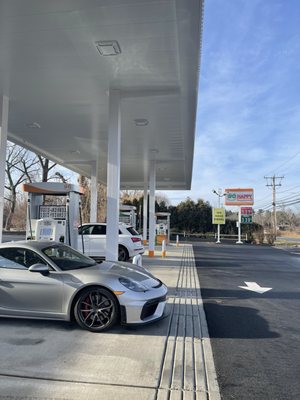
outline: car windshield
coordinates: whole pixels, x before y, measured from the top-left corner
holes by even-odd
[[[87,257],[75,250],[70,247],[63,245],[53,245],[42,249],[42,252],[63,271],[86,268],[96,265],[95,261]]]

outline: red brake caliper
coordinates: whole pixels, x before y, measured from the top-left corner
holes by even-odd
[[[91,305],[90,307],[91,302],[89,296],[82,302],[84,303],[83,306],[82,313],[84,318],[86,318],[90,312],[90,309]]]

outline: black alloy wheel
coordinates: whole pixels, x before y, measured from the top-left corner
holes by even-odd
[[[84,290],[80,295],[75,305],[74,312],[75,318],[78,324],[85,329],[94,332],[101,332],[110,328],[115,324],[118,318],[118,306],[115,297],[106,289],[94,287],[91,287]]]
[[[120,245],[118,251],[118,260],[121,261],[128,261],[129,257],[128,251],[127,250],[124,246]]]

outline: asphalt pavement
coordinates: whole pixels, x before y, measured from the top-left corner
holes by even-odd
[[[280,249],[268,246],[242,245],[231,243],[220,244],[200,242],[193,245],[197,268],[215,363],[222,400],[283,400],[300,399],[300,381],[299,377],[300,361],[300,253],[291,248]]]

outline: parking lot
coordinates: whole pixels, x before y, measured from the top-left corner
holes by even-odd
[[[97,334],[82,330],[74,323],[52,321],[24,320],[1,318],[0,325],[1,340],[0,345],[1,364],[0,371],[0,399],[114,399],[120,396],[124,399],[181,399],[200,398],[210,392],[212,400],[218,396],[205,321],[203,319],[199,285],[196,280],[192,247],[182,247],[168,246],[167,258],[161,258],[159,250],[154,258],[143,257],[143,265],[169,286],[169,297],[164,319],[150,325],[125,327],[117,326],[107,333]],[[208,355],[204,361],[204,353]],[[208,376],[204,369],[208,369]]]

